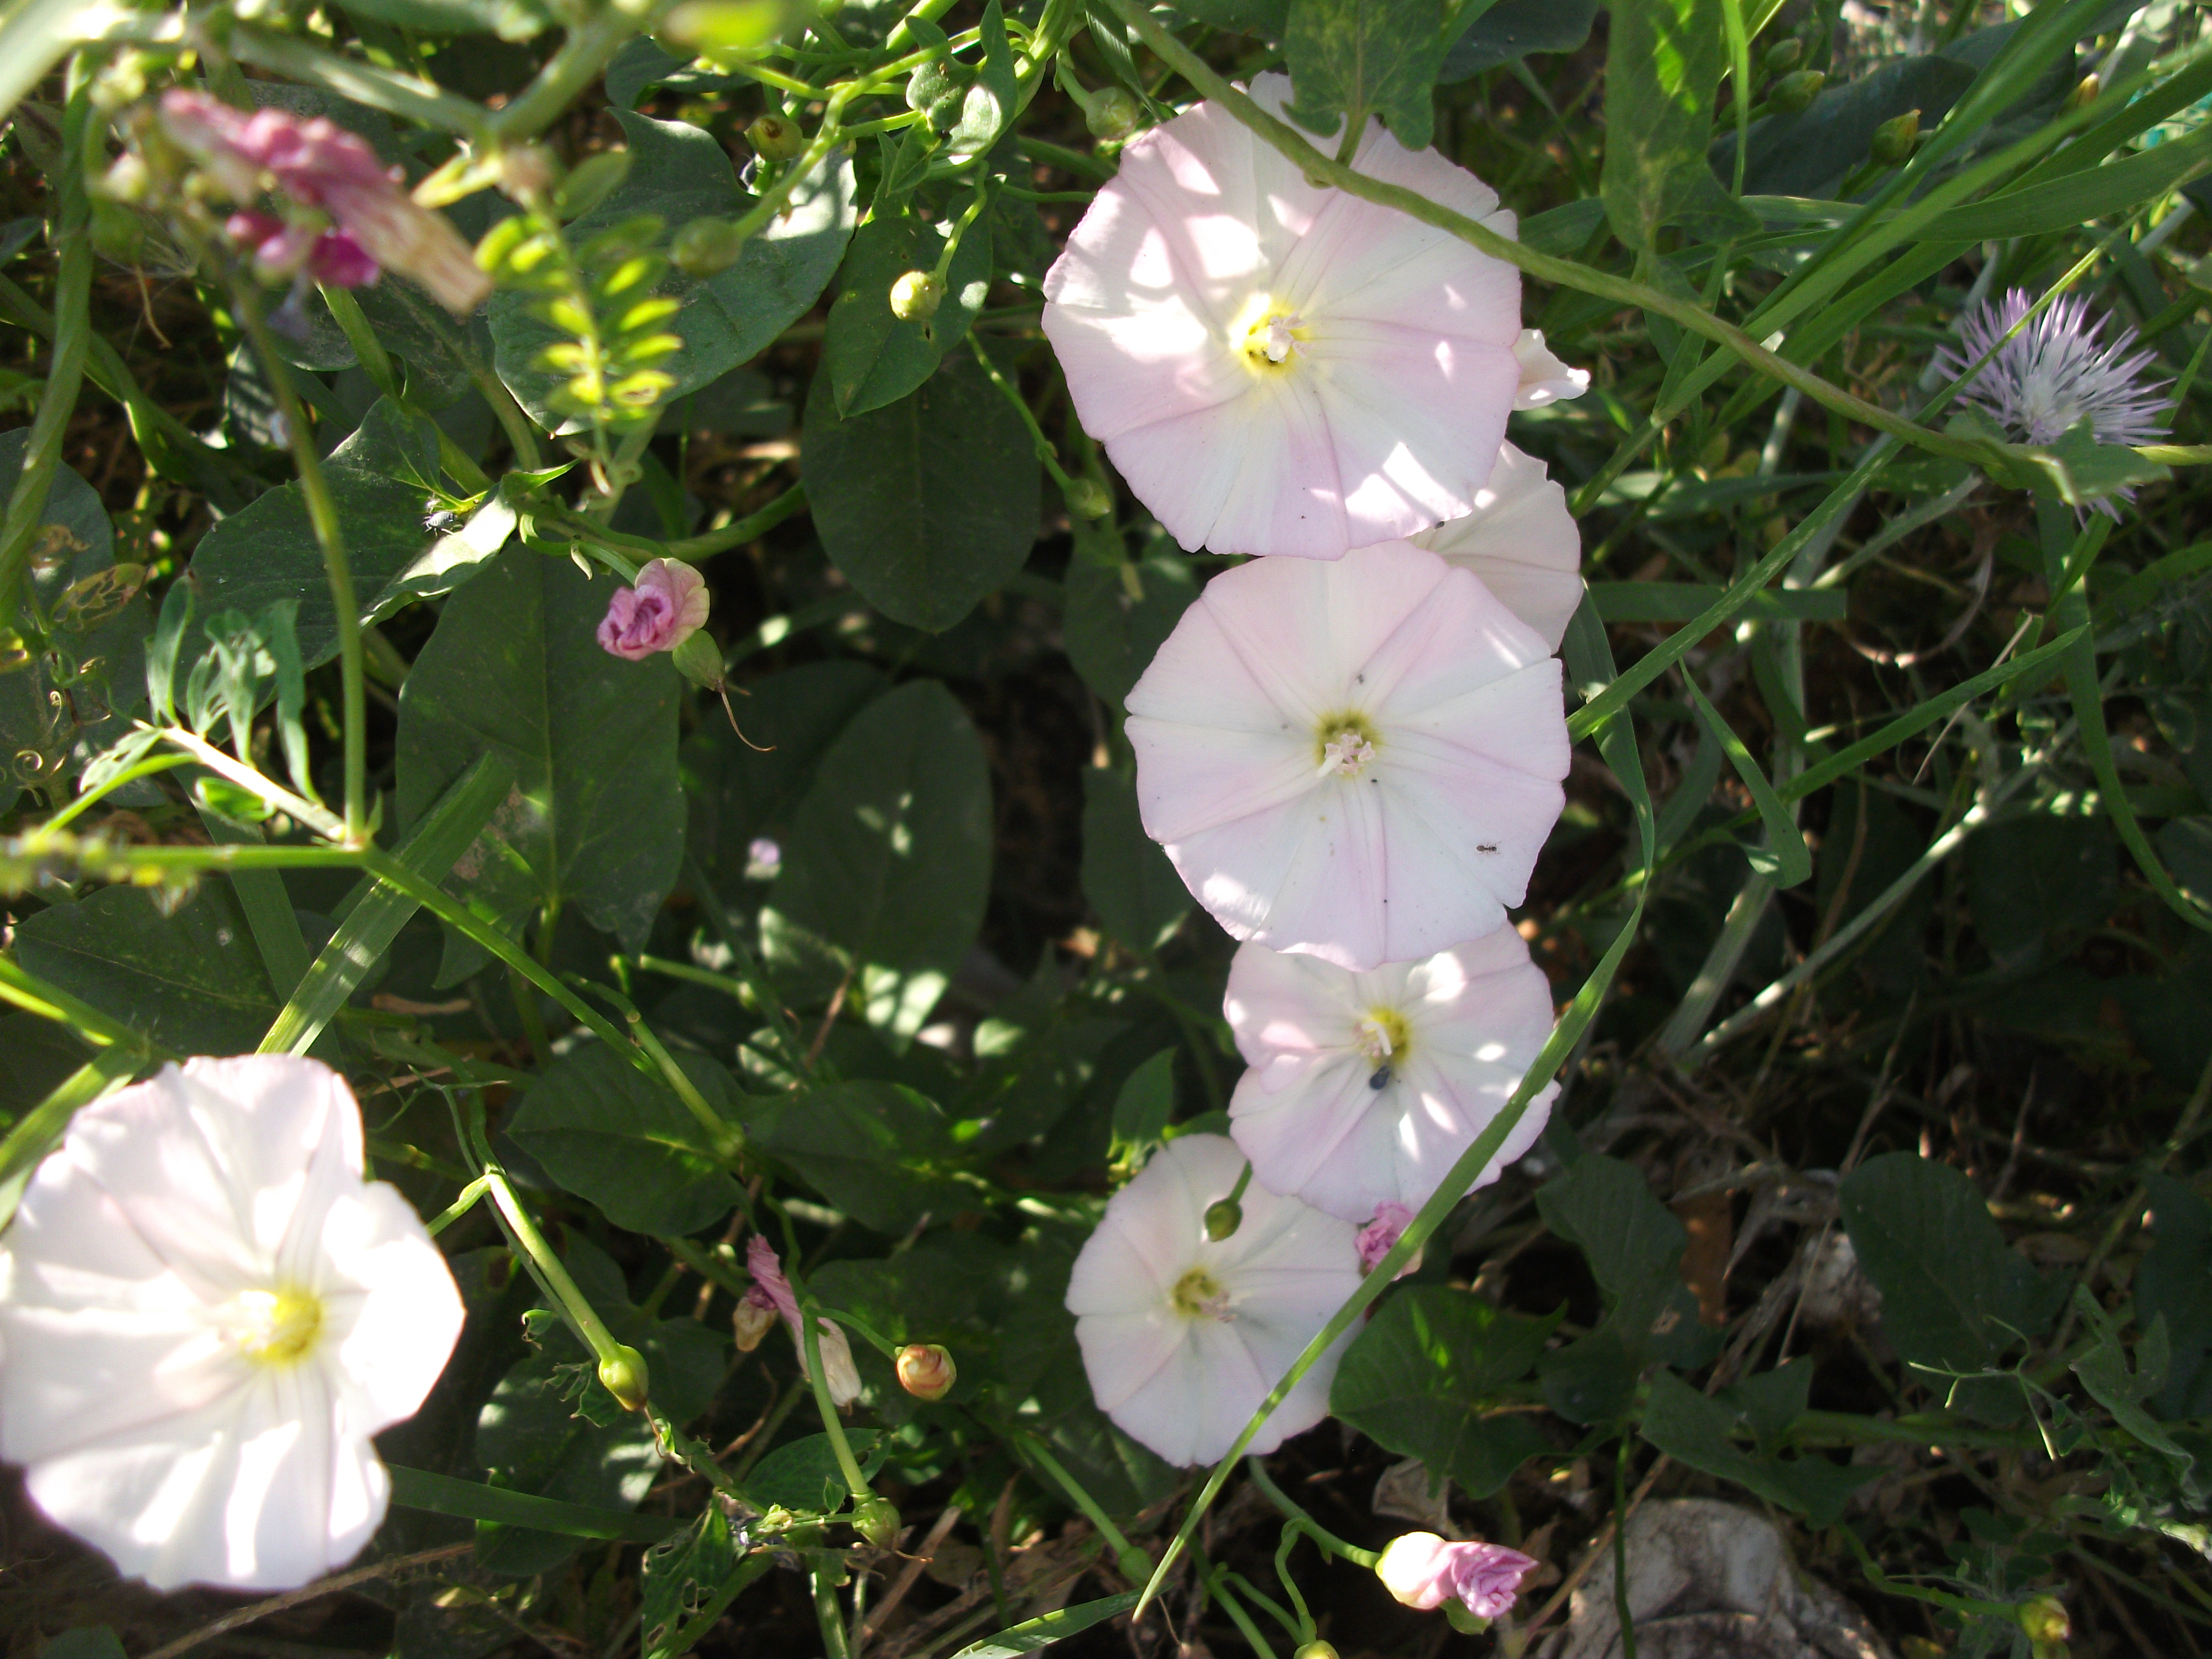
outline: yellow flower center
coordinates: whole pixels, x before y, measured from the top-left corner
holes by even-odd
[[[1378,1066],[1402,1062],[1410,1043],[1410,1030],[1403,1015],[1394,1008],[1377,1006],[1370,1008],[1355,1028],[1354,1042],[1358,1052]]]
[[[1229,330],[1230,343],[1255,374],[1272,374],[1289,369],[1312,333],[1300,315],[1263,293],[1256,293],[1241,307]]]
[[[1170,1296],[1174,1307],[1187,1317],[1208,1317],[1225,1323],[1234,1319],[1226,1291],[1204,1268],[1194,1267],[1178,1280]]]
[[[313,1349],[322,1333],[325,1310],[319,1297],[311,1291],[289,1286],[272,1291],[250,1291],[240,1293],[231,1304],[233,1340],[247,1360],[270,1366],[295,1365]]]
[[[1380,746],[1376,733],[1364,717],[1353,712],[1325,715],[1316,728],[1316,751],[1318,775],[1359,778],[1376,756]]]

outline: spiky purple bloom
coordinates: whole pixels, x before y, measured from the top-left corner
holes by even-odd
[[[2167,404],[2159,394],[2166,383],[2142,378],[2155,360],[2149,349],[2128,355],[2137,337],[2133,328],[2124,328],[2108,345],[2100,339],[2109,319],[2093,315],[2081,295],[2063,296],[2002,346],[1996,344],[2021,323],[2033,303],[2025,291],[2015,289],[1968,314],[1959,325],[1960,351],[1939,350],[1938,364],[1956,376],[1996,346],[1995,355],[1962,394],[2027,443],[2049,445],[2086,418],[2100,443],[2133,447],[2166,435]]]

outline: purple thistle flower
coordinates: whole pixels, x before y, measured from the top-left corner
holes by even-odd
[[[2086,418],[2100,443],[2130,447],[2154,441],[2166,433],[2166,404],[2158,394],[2166,383],[2140,379],[2155,360],[2148,349],[2127,355],[2137,335],[2126,327],[2107,345],[2100,340],[2108,319],[2092,315],[2081,295],[2061,298],[1996,351],[1962,395],[2025,442],[2048,446]],[[1989,301],[1959,323],[1960,351],[1938,350],[1937,362],[1952,376],[1961,373],[2019,325],[2032,304],[2025,291],[2014,289],[2001,301]]]

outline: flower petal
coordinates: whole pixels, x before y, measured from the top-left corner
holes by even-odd
[[[1580,575],[1581,539],[1561,486],[1549,479],[1543,464],[1509,444],[1502,445],[1497,465],[1476,497],[1474,512],[1425,531],[1412,539],[1478,578],[1513,614],[1544,638],[1548,650],[1556,651],[1585,590]]]

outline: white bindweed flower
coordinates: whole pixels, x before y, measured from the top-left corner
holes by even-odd
[[[446,1261],[396,1188],[365,1180],[361,1112],[343,1078],[311,1059],[264,1055],[189,1060],[77,1113],[63,1145],[32,1177],[0,1251],[0,1456],[26,1465],[30,1497],[48,1516],[160,1590],[196,1582],[260,1591],[299,1586],[345,1563],[367,1543],[385,1515],[390,1483],[369,1437],[415,1412],[446,1364],[465,1313]]]
[[[1540,638],[1469,574],[1402,541],[1357,550],[1334,562],[1259,559],[1216,576],[1183,616],[1127,700],[1142,820],[1195,896],[1234,937],[1359,969],[1423,957],[1496,928],[1522,896],[1537,854],[1561,808],[1569,755],[1558,664]]]
[[[1364,1223],[1399,1206],[1417,1210],[1505,1103],[1553,1027],[1549,984],[1516,932],[1508,927],[1431,957],[1353,974],[1309,956],[1282,955],[1248,943],[1236,953],[1224,1010],[1247,1066],[1231,1101],[1231,1133],[1261,1183],[1352,1222]],[[1536,1140],[1559,1089],[1554,1082],[1535,1095],[1498,1153],[1467,1190],[1488,1183]]]
[[[1242,1224],[1218,1243],[1206,1237],[1206,1210],[1234,1189],[1246,1160],[1227,1138],[1193,1133],[1171,1140],[1115,1197],[1075,1262],[1066,1297],[1097,1404],[1127,1433],[1172,1464],[1188,1465],[1219,1460],[1291,1364],[1358,1286],[1362,1274],[1352,1225],[1250,1183],[1241,1198]],[[1263,1455],[1322,1419],[1348,1331],[1293,1388],[1249,1445],[1251,1453]]]
[[[1522,383],[1518,273],[1446,233],[1391,210],[1310,184],[1297,167],[1218,106],[1203,103],[1131,142],[1046,278],[1043,320],[1085,429],[1102,442],[1134,493],[1185,548],[1328,559],[1468,512],[1492,466]],[[1410,151],[1370,121],[1353,165],[1363,173],[1408,187],[1510,236],[1516,222],[1489,187],[1431,150]],[[1252,97],[1279,115],[1291,89],[1288,77],[1271,73],[1253,82]]]
[[[1474,512],[1436,526],[1411,539],[1479,577],[1512,612],[1545,638],[1548,647],[1556,652],[1583,593],[1579,532],[1561,486],[1550,480],[1544,464],[1509,444],[1502,446],[1496,468],[1477,496]]]
[[[1513,349],[1521,373],[1514,405],[1517,410],[1534,410],[1558,401],[1577,398],[1587,391],[1592,380],[1589,371],[1570,368],[1547,347],[1542,331],[1524,329],[1516,339]]]

